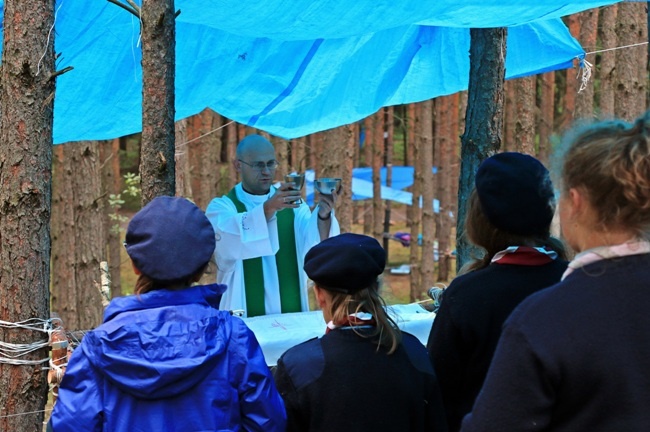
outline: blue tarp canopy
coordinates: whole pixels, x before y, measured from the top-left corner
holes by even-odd
[[[561,16],[617,2],[610,0],[547,0],[534,2],[518,0],[402,0],[358,0],[304,1],[268,0],[254,2],[235,0],[176,0],[175,5],[181,12],[176,21],[176,118],[181,119],[198,113],[208,107],[229,118],[286,138],[294,138],[356,121],[376,112],[380,107],[420,101],[466,89],[468,84],[470,28],[509,26],[507,46],[506,76],[510,78],[570,67],[574,59],[585,53],[560,20]],[[141,131],[141,56],[138,18],[106,0],[56,0],[55,48],[60,57],[57,61],[57,70],[71,65],[75,69],[57,78],[54,117],[54,143],[82,140],[109,139]]]

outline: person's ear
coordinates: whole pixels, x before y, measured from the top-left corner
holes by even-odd
[[[568,192],[569,194],[570,211],[570,215],[574,218],[581,214],[585,211],[586,201],[584,194],[580,190],[576,188],[570,188]]]
[[[236,172],[240,173],[241,171],[241,163],[238,158],[236,158],[232,160],[233,168],[234,168]]]
[[[314,285],[313,288],[316,300],[318,304],[321,309],[324,309],[327,304],[326,299],[326,295],[325,290],[324,290],[316,285]]]

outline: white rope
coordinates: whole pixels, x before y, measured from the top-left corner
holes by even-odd
[[[37,77],[40,73],[40,68],[42,61],[47,53],[47,48],[49,45],[50,37],[55,25],[58,13],[63,3],[63,0],[61,0],[61,1],[58,8],[56,9],[53,22],[52,25],[49,30],[46,42],[44,51],[38,62],[37,67],[37,71],[36,75]]]
[[[585,53],[585,56],[588,55],[605,52],[617,50],[627,48],[639,46],[646,45],[650,42],[646,41],[644,42],[636,43],[634,44],[617,47],[600,50],[593,51]]]
[[[578,93],[580,93],[587,88],[589,80],[591,79],[593,69],[593,65],[585,59],[582,60],[582,67],[579,68],[578,77],[581,81]]]
[[[48,409],[20,413],[15,414],[1,415],[0,418],[7,418],[25,415],[31,414],[44,413],[50,411],[52,411],[53,408],[46,408]]]
[[[642,42],[628,45],[605,49],[588,52],[583,55],[576,58],[580,61],[580,67],[576,78],[581,80],[580,86],[578,92],[579,93],[586,89],[589,82],[591,78],[593,70],[593,64],[586,60],[586,56],[589,55],[622,49],[646,45],[650,42],[646,41]]]
[[[45,363],[49,361],[49,357],[43,359],[29,360],[19,358],[49,346],[51,341],[51,333],[56,330],[52,324],[55,321],[62,322],[59,318],[46,319],[36,318],[31,318],[26,320],[14,323],[0,320],[0,327],[10,329],[22,329],[43,332],[48,334],[48,339],[38,341],[30,343],[20,343],[18,344],[0,341],[0,363],[15,365],[37,365]]]
[[[200,139],[217,131],[224,128],[233,123],[234,123],[234,120],[231,120],[231,121],[208,132],[204,134],[199,136],[180,144],[176,145],[176,148],[178,148]]]

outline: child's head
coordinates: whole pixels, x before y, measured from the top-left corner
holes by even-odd
[[[211,258],[215,248],[215,234],[212,226],[202,210],[185,198],[161,196],[153,199],[135,215],[129,224],[126,235],[125,246],[136,270],[151,281],[146,289],[136,289],[137,294],[153,289],[182,284],[190,284],[199,278]]]

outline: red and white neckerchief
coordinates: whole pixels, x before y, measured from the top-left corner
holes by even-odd
[[[332,330],[338,328],[345,329],[349,329],[353,327],[360,328],[367,328],[375,326],[376,322],[373,317],[372,314],[364,312],[358,312],[349,315],[346,320],[345,320],[339,324],[334,324],[332,320],[327,323],[326,334]]]
[[[576,269],[580,268],[588,264],[602,260],[620,257],[650,253],[650,242],[646,241],[630,241],[622,244],[607,246],[601,246],[586,250],[576,255],[569,264],[561,279],[563,280]]]
[[[555,251],[549,250],[542,247],[518,246],[511,246],[506,249],[495,254],[491,261],[492,263],[503,264],[523,265],[528,266],[539,266],[547,264],[556,259],[558,255]]]

